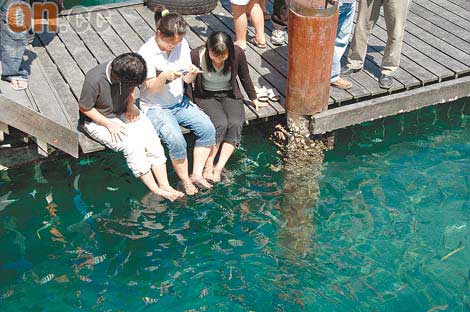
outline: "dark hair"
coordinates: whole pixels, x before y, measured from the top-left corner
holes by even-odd
[[[220,56],[228,52],[228,57],[224,64],[223,75],[227,74],[230,70],[233,62],[234,56],[234,46],[232,38],[225,32],[221,31],[217,31],[212,33],[207,40],[206,45],[206,49],[204,57],[209,71],[214,72],[216,71],[213,65],[209,55],[210,50],[215,56]]]
[[[165,37],[174,37],[177,35],[183,36],[186,32],[187,24],[183,18],[180,14],[175,12],[171,12],[162,17],[162,12],[166,10],[164,6],[158,5],[155,7],[155,11],[154,20],[155,18],[156,31],[160,31],[161,34]]]
[[[147,77],[147,70],[146,63],[143,57],[136,53],[126,53],[118,56],[112,61],[111,66],[111,77],[119,81],[120,83],[131,86],[137,86],[143,83]]]

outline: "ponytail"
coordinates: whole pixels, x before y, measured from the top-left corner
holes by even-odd
[[[155,20],[156,30],[160,32],[164,37],[175,37],[176,35],[183,36],[186,32],[187,24],[183,18],[180,14],[175,12],[171,12],[161,5],[158,5],[154,8],[155,12],[154,18]]]

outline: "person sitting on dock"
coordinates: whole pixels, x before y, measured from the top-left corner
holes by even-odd
[[[160,6],[155,10],[156,34],[140,48],[139,52],[146,61],[148,70],[147,78],[141,87],[141,107],[152,122],[158,133],[169,149],[169,154],[176,172],[183,184],[186,194],[193,195],[199,191],[194,184],[207,188],[213,187],[203,176],[203,169],[212,147],[215,143],[215,129],[209,117],[184,95],[184,83],[191,84],[200,70],[191,63],[190,49],[188,43],[183,37],[186,31],[187,24],[179,13],[172,13]],[[186,127],[195,133],[197,138],[195,143],[192,175],[190,178],[188,172],[187,145],[179,125]]]
[[[2,70],[1,79],[9,82],[12,88],[17,91],[23,90],[28,87],[28,78],[29,74],[26,70],[21,68],[23,57],[28,41],[28,31],[16,31],[11,28],[11,25],[23,25],[26,17],[23,10],[17,10],[13,15],[9,10],[12,5],[16,5],[24,3],[24,1],[16,0],[8,0],[0,3],[1,23],[0,50]]]
[[[257,109],[268,104],[258,101],[255,89],[249,74],[248,64],[243,50],[238,46],[234,45],[230,36],[226,32],[219,31],[211,34],[208,39],[206,45],[193,50],[191,54],[192,63],[202,69],[203,73],[198,74],[194,83],[187,88],[187,94],[210,118],[216,129],[216,144],[211,151],[204,170],[204,177],[215,182],[220,182],[222,170],[237,146],[240,144],[242,128],[245,121],[245,114],[242,94],[237,83],[238,76],[250,99]],[[214,167],[214,160],[221,147],[218,163]]]
[[[381,75],[379,79],[379,87],[386,89],[390,89],[393,84],[393,75],[399,68],[401,52],[408,10],[409,10],[410,0],[396,1],[369,0],[359,2],[359,6],[357,22],[348,57],[348,63],[342,70],[342,75],[347,76],[362,69],[367,51],[367,43],[372,30],[380,16],[380,12],[382,5],[384,8],[384,16],[388,38],[381,66]]]
[[[145,80],[147,72],[145,60],[139,55],[135,53],[126,53],[115,58],[112,62],[98,65],[89,71],[86,75],[79,102],[80,113],[85,117],[81,127],[93,138],[114,151],[123,153],[132,172],[135,176],[140,178],[143,182],[152,192],[172,201],[184,195],[170,186],[168,181],[166,167],[166,157],[158,136],[149,119],[139,111],[135,104],[135,88]]]

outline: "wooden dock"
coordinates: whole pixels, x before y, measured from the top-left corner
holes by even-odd
[[[7,125],[16,128],[36,138],[40,150],[46,154],[48,144],[78,158],[80,153],[88,153],[104,149],[101,145],[88,138],[77,130],[78,114],[78,102],[85,73],[99,63],[108,62],[121,53],[137,51],[144,42],[154,34],[153,13],[140,0],[95,7],[83,8],[64,11],[59,20],[60,31],[57,35],[45,33],[36,34],[26,53],[26,59],[32,76],[27,91],[15,92],[4,82],[0,82],[0,133],[9,131]],[[368,53],[363,71],[351,75],[353,88],[347,91],[331,88],[329,110],[315,116],[315,133],[322,133],[362,122],[453,100],[470,95],[470,2],[466,0],[413,0],[408,18],[402,53],[402,62],[391,90],[380,89],[377,82],[386,38],[386,30],[383,15],[379,20],[370,39]],[[263,50],[249,45],[246,52],[252,78],[256,85],[277,89],[281,95],[280,103],[273,102],[267,107],[257,111],[249,104],[245,105],[246,118],[248,122],[284,114],[288,51],[287,46],[275,47],[267,39],[268,48]],[[211,14],[185,17],[190,26],[186,38],[192,48],[201,45],[212,31],[223,30],[234,36],[229,0],[222,0]],[[268,21],[265,27],[266,37],[271,36],[272,24]],[[254,30],[250,27],[249,35],[254,36]]]

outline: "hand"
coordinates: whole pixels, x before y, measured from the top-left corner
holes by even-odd
[[[166,81],[172,81],[176,79],[181,77],[182,75],[182,73],[175,71],[165,71],[161,73],[162,74]]]
[[[255,99],[251,102],[254,104],[256,111],[259,111],[259,108],[268,106],[269,105],[265,102],[262,102],[257,99]]]
[[[191,78],[195,78],[197,74],[203,73],[203,71],[196,66],[195,65],[191,65],[191,67],[187,70],[187,74],[185,74]]]
[[[121,142],[127,134],[127,130],[124,124],[122,124],[118,122],[113,121],[109,121],[109,122],[106,126],[111,135],[112,141],[115,142]]]
[[[138,107],[133,106],[125,112],[125,116],[128,121],[131,122],[137,121],[140,117],[140,111],[136,108]]]
[[[328,2],[329,3],[333,5],[336,5],[338,2],[338,0],[327,0]]]

